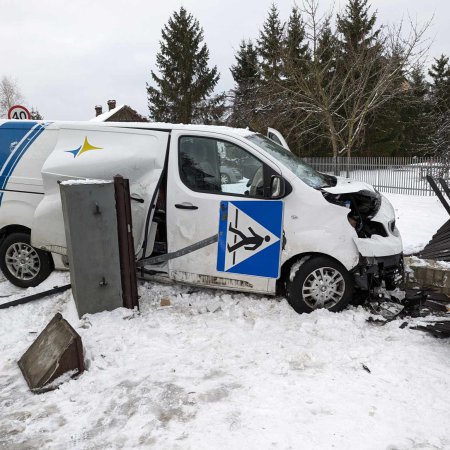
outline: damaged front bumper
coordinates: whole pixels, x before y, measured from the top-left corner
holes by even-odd
[[[403,281],[404,272],[403,253],[388,256],[368,257],[360,256],[360,260],[359,263],[351,272],[354,278],[355,286],[361,290],[368,291],[375,287],[381,286],[383,281],[387,290],[392,290]]]
[[[402,240],[396,229],[397,236],[390,232],[386,237],[384,236],[374,234],[369,238],[360,238],[354,237],[353,239],[360,255],[367,258],[382,257],[389,257],[392,255],[397,255],[401,253],[403,249]]]

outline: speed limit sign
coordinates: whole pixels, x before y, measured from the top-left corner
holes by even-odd
[[[30,113],[26,107],[19,105],[14,105],[9,109],[8,114],[8,119],[29,120],[30,120],[31,116]]]

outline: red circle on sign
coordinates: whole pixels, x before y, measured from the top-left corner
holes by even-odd
[[[29,110],[25,107],[21,105],[13,105],[8,111],[8,119],[25,120],[30,120],[31,116]]]

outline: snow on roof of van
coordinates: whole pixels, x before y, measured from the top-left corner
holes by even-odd
[[[177,124],[157,122],[115,122],[96,120],[101,116],[99,116],[89,121],[53,121],[48,129],[71,128],[79,129],[86,126],[89,127],[95,126],[117,128],[137,129],[164,130],[168,131],[173,130],[202,131],[207,132],[231,134],[240,137],[247,137],[256,133],[247,128],[236,128],[224,126],[195,124]]]
[[[122,109],[125,105],[126,104],[123,104],[116,107],[91,119],[90,120],[90,121],[95,122],[103,122]]]
[[[206,131],[220,133],[232,133],[242,137],[246,137],[256,133],[247,128],[236,128],[225,126],[212,125],[194,124],[177,124],[158,122],[104,122],[106,113],[91,119],[91,122],[99,122],[98,125],[113,127],[120,127],[146,129],[144,128],[152,129],[171,130],[175,129],[179,130],[182,129],[196,131]],[[109,112],[109,113],[113,113],[117,108],[116,109]],[[75,124],[78,122],[70,122]],[[95,120],[101,118],[100,120]]]
[[[166,129],[170,130],[175,129],[179,130],[182,129],[196,131],[207,131],[221,133],[226,132],[230,132],[240,136],[245,137],[255,133],[247,128],[236,128],[225,126],[214,125],[192,124],[174,124],[168,123],[150,122],[145,124],[139,123],[131,123],[132,127],[133,126],[143,128],[143,125],[147,128],[151,128]],[[116,123],[116,125],[124,125],[124,123]],[[128,122],[125,126],[131,125]],[[112,124],[115,122],[109,122]]]

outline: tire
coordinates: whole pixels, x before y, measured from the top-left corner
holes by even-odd
[[[229,184],[231,181],[230,176],[226,174],[222,173],[220,174],[221,180],[221,184]]]
[[[50,253],[36,249],[30,245],[30,235],[27,233],[19,232],[8,235],[2,242],[0,246],[0,268],[7,279],[13,284],[19,287],[25,288],[37,286],[48,277],[54,268],[53,260]]]
[[[352,278],[343,265],[329,257],[323,256],[315,256],[305,261],[298,269],[291,281],[291,277],[289,273],[286,285],[286,295],[290,304],[297,313],[309,313],[316,309],[325,308],[333,312],[342,311],[352,299],[354,284]]]

